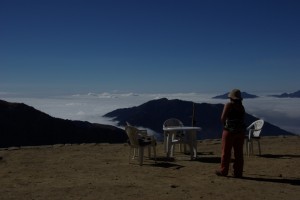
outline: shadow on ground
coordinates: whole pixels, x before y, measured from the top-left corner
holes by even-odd
[[[197,157],[194,161],[202,162],[205,163],[219,163],[221,162],[221,158],[219,157],[203,157],[199,156],[201,157]]]
[[[175,164],[176,163],[162,162],[158,162],[155,164],[153,164],[151,165],[155,167],[168,168],[180,169],[186,166]]]
[[[300,179],[295,179],[279,178],[268,178],[252,177],[244,177],[241,179],[247,180],[263,182],[268,182],[279,183],[283,183],[288,184],[295,185],[299,186],[300,184]]]
[[[158,157],[156,158],[156,162],[155,164],[151,164],[151,166],[157,167],[168,168],[172,168],[179,169],[184,167],[186,166],[176,164],[175,161],[176,161],[175,158],[162,157]]]
[[[272,158],[285,159],[296,158],[300,158],[300,155],[285,154],[281,155],[277,154],[263,154],[258,157],[268,158]]]

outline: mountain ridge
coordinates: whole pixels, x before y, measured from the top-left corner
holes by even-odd
[[[52,145],[51,144],[81,143],[122,143],[127,140],[127,136],[124,130],[118,128],[110,125],[97,124],[84,121],[68,120],[53,117],[34,108],[23,103],[13,103],[0,100],[0,131],[1,129],[0,147],[23,146]]]
[[[195,106],[195,114],[196,126],[200,126],[202,129],[198,135],[198,139],[212,139],[221,138],[222,130],[223,127],[221,123],[220,118],[224,105],[222,104],[194,103],[190,101],[185,101],[176,99],[172,100],[168,100],[166,97],[161,99],[149,101],[139,106],[117,109],[104,115],[104,117],[108,117],[117,122],[119,126],[124,126],[128,122],[135,126],[139,126],[151,129],[160,134],[161,138],[163,133],[162,128],[164,121],[170,118],[177,118],[182,121],[185,126],[192,126],[192,118],[193,106]],[[267,122],[265,122],[264,127],[261,134],[267,136],[284,135],[295,135],[291,133]],[[247,126],[251,124],[254,121],[259,119],[251,115],[247,114],[245,120]]]

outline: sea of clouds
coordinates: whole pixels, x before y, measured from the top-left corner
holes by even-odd
[[[170,94],[148,94],[126,93],[99,93],[78,94],[66,96],[46,97],[22,97],[6,93],[0,92],[0,99],[12,102],[24,103],[48,114],[54,117],[66,119],[88,121],[94,123],[117,125],[111,119],[102,117],[105,114],[119,108],[126,108],[138,106],[148,101],[162,98],[186,100],[195,102],[196,103],[210,103],[215,104],[219,103],[224,104],[229,100],[217,99],[211,98],[219,94],[182,93]],[[300,98],[279,98],[271,97],[266,94],[264,95],[259,95],[259,98],[251,99],[244,99],[243,103],[246,109],[246,112],[257,117],[265,120],[281,128],[296,134],[300,134],[300,111],[299,107],[300,103]],[[204,113],[197,113],[197,115],[206,114]]]

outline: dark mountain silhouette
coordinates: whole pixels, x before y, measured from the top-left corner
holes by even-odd
[[[188,126],[192,126],[192,118],[191,118],[193,106],[193,102],[188,101],[176,100],[169,100],[165,98],[157,100],[153,100],[136,107],[128,108],[118,109],[109,113],[105,114],[104,117],[109,117],[118,122],[118,124],[123,126],[128,122],[133,125],[140,126],[151,129],[158,133],[163,133],[162,127],[165,120],[169,118],[177,118],[182,121],[184,125]],[[222,129],[222,125],[220,121],[220,117],[223,109],[224,104],[219,104],[195,103],[195,114],[196,126],[202,127],[202,131],[198,135],[198,139],[209,139],[221,138]],[[293,134],[282,129],[267,122],[266,121],[264,127],[262,131],[262,135],[266,136],[283,135],[293,135]],[[257,120],[257,118],[246,113],[246,126],[250,125],[253,121]]]
[[[300,98],[300,90],[297,91],[293,93],[285,93],[278,95],[269,95],[271,96],[281,98]]]
[[[241,95],[243,99],[246,99],[249,98],[247,99],[252,98],[258,98],[258,96],[244,92],[241,92]],[[225,93],[225,94],[216,96],[211,98],[215,99],[228,99],[228,94],[230,93]]]
[[[55,118],[22,103],[11,103],[1,100],[0,101],[0,147],[23,146],[45,145],[73,143],[99,143],[103,142],[108,143],[118,143],[126,141],[127,137],[125,132],[121,129],[112,126],[79,121],[74,121]]]

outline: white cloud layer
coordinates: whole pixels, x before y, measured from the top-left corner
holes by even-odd
[[[54,117],[66,119],[88,121],[94,123],[110,124],[115,125],[110,119],[104,118],[101,116],[109,112],[119,108],[126,108],[140,105],[148,101],[161,98],[178,99],[192,101],[198,103],[221,103],[223,104],[229,100],[216,99],[212,99],[213,96],[220,95],[218,94],[179,93],[173,94],[151,94],[121,93],[100,93],[76,94],[76,95],[51,98],[29,98],[11,97],[5,93],[0,93],[0,98],[10,102],[21,102],[34,107]],[[248,113],[262,119],[291,132],[298,134],[300,134],[300,111],[299,107],[300,103],[300,98],[277,98],[265,96],[253,99],[244,99],[243,102]]]

